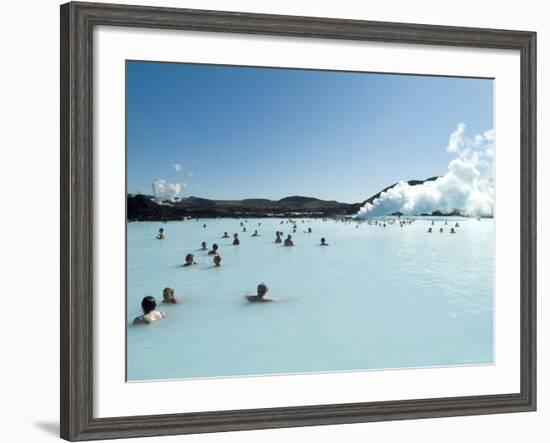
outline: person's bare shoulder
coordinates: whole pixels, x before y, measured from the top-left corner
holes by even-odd
[[[143,317],[144,316],[139,316],[134,319],[132,324],[135,325],[146,324],[146,322]]]
[[[270,302],[274,301],[274,299],[266,297],[260,297],[257,295],[245,295],[245,297],[248,301],[253,302]]]

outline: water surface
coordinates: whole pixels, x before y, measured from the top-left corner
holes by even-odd
[[[128,223],[127,354],[127,377],[129,381],[143,380],[357,370],[493,363],[493,220],[459,219],[460,226],[454,235],[447,233],[457,219],[436,219],[433,234],[426,233],[432,219],[420,219],[400,229],[399,224],[380,226],[317,220],[298,221],[298,233],[292,234],[292,225],[277,219],[247,219],[247,232],[243,234],[239,219],[210,219],[166,223],[142,222]],[[140,314],[140,302],[144,295],[154,295],[167,318],[148,326],[131,326],[132,319]],[[242,295],[255,292],[258,282],[268,283],[270,296],[277,299],[276,303],[248,303]],[[199,250],[201,241],[219,244],[223,261],[220,269],[213,266],[212,257]],[[274,243],[276,229],[293,235],[296,245],[290,249]],[[173,287],[182,305],[165,305],[161,303],[163,287]],[[231,246],[232,239],[221,239],[224,231],[240,233],[241,246]],[[181,267],[188,252],[194,253],[197,265],[187,268]],[[154,240],[160,226],[166,230],[166,241]],[[318,247],[320,237],[326,237],[329,247]],[[250,237],[255,228],[262,236]],[[312,234],[302,232],[312,227]]]

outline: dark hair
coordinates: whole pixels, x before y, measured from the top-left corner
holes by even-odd
[[[212,245],[212,249],[214,250],[218,249],[218,245],[219,244],[215,243]]]
[[[325,243],[325,238],[324,237],[322,238],[321,239],[322,244],[324,241]]]
[[[163,228],[159,228],[159,232],[164,232],[164,229]]]
[[[185,260],[186,262],[190,260],[191,258],[191,260],[194,259],[194,254],[188,253],[185,258]]]
[[[156,306],[156,301],[154,297],[152,296],[148,296],[144,297],[141,303],[142,309],[144,314],[147,314],[152,311],[155,310]]]
[[[263,297],[268,291],[268,286],[263,282],[257,285],[257,295]],[[264,293],[260,295],[261,292],[263,292]]]

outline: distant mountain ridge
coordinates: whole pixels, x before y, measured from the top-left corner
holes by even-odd
[[[340,215],[353,215],[357,213],[361,205],[344,203],[333,201],[327,201],[311,197],[297,196],[286,197],[280,200],[258,199],[253,198],[240,200],[215,200],[193,197],[187,197],[175,202],[164,202],[160,204],[154,201],[153,196],[143,195],[129,195],[127,199],[127,219],[133,221],[178,220],[187,217],[211,218],[216,217],[246,217],[250,218],[261,217],[328,217]]]
[[[320,217],[353,216],[367,203],[371,203],[384,192],[398,184],[394,183],[362,202],[356,203],[344,203],[332,200],[324,200],[312,197],[294,195],[275,200],[260,198],[250,198],[239,200],[216,200],[190,196],[174,202],[164,202],[160,204],[153,200],[153,196],[140,194],[127,196],[127,220],[132,221],[148,221],[179,220],[189,217],[211,218],[220,217],[260,218],[267,217]],[[411,180],[407,182],[410,186],[420,185],[427,181],[433,181],[439,177],[431,177],[425,180]]]

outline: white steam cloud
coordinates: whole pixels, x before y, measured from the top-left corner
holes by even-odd
[[[169,201],[174,202],[180,194],[183,189],[186,185],[185,183],[171,183],[161,178],[157,178],[152,184],[152,188],[155,201],[159,203],[165,201]]]
[[[424,182],[420,185],[412,186],[403,181],[392,188],[382,193],[379,198],[361,208],[356,217],[361,218],[367,218],[387,215],[398,212],[407,215],[416,215],[438,211],[449,213],[457,211],[466,216],[493,216],[494,189],[493,172],[494,136],[492,129],[471,138],[466,137],[466,127],[465,123],[459,123],[455,131],[450,134],[447,149],[449,153],[455,154],[455,158],[449,163],[447,173],[433,181]]]

